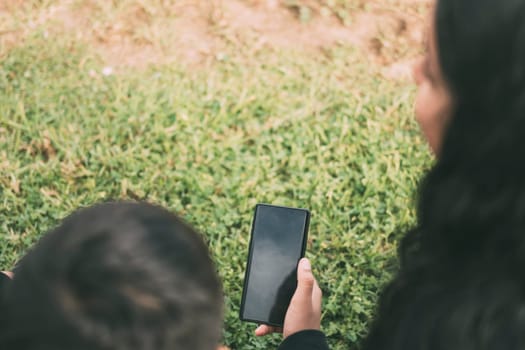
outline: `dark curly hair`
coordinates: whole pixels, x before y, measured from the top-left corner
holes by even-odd
[[[207,350],[215,349],[219,341],[222,325],[222,293],[220,283],[206,246],[197,232],[172,213],[160,207],[145,203],[117,202],[97,205],[80,210],[67,217],[60,225],[45,235],[21,261],[13,279],[5,289],[2,298],[5,303],[0,313],[0,349],[33,350],[152,350],[184,349]]]
[[[383,292],[372,328],[363,345],[363,349],[416,350],[430,349],[465,350],[525,349],[525,162],[525,95],[525,0],[438,0],[435,15],[439,64],[454,100],[453,114],[447,127],[439,158],[421,184],[417,211],[418,215],[416,227],[405,235],[400,245],[400,270]]]

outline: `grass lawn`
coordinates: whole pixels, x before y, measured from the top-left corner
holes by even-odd
[[[307,255],[312,261],[324,295],[322,325],[334,350],[355,348],[366,332],[380,288],[396,269],[395,251],[399,238],[414,221],[414,204],[418,179],[432,161],[412,116],[414,89],[407,81],[385,80],[362,51],[342,44],[313,56],[282,48],[251,53],[248,59],[232,48],[211,65],[191,70],[182,64],[154,65],[142,69],[125,68],[109,71],[101,58],[67,34],[51,41],[45,32],[36,31],[17,46],[0,52],[0,269],[8,269],[47,230],[75,208],[111,199],[145,199],[169,207],[203,232],[223,280],[226,310],[223,343],[233,349],[268,349],[277,344],[279,336],[256,340],[253,335],[254,325],[239,322],[238,315],[253,209],[258,202],[310,208],[312,215]]]

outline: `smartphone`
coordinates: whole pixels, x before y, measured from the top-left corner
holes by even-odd
[[[240,311],[240,320],[282,327],[286,312],[297,285],[296,271],[298,262],[304,255],[306,246],[310,215],[309,210],[263,204],[257,204],[255,210],[251,231],[251,236]]]

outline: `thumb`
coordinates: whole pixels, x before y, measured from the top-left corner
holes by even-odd
[[[302,258],[299,262],[297,272],[297,279],[298,281],[296,293],[297,297],[302,297],[311,299],[312,294],[315,283],[315,279],[312,273],[311,264],[307,258]]]

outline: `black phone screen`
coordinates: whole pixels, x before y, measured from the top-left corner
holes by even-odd
[[[286,312],[297,283],[296,276],[297,263],[304,255],[305,247],[310,215],[309,210],[275,206],[263,204],[257,204],[252,226],[250,246],[242,299],[240,318],[243,320],[279,326],[283,325]]]

